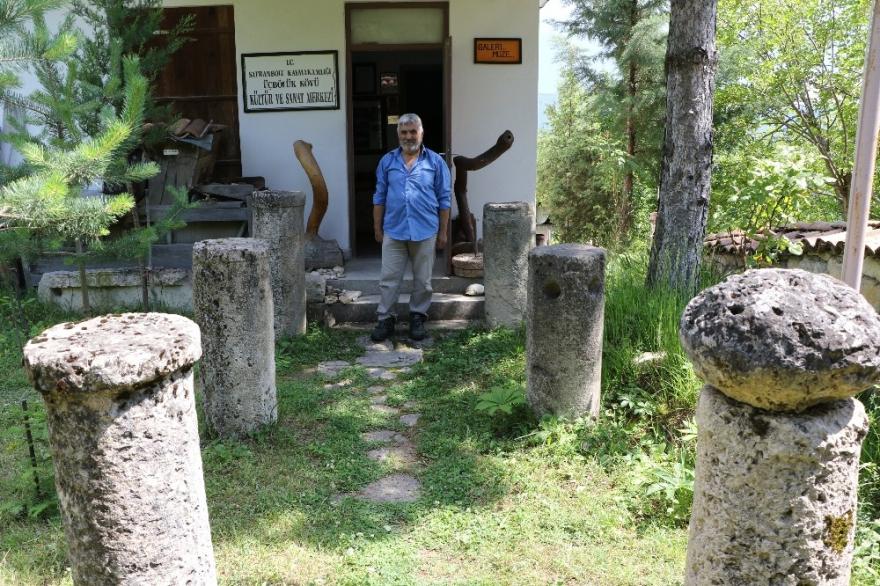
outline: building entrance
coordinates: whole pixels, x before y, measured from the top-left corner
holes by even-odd
[[[375,173],[377,165],[383,155],[398,146],[397,133],[397,118],[404,113],[416,113],[422,118],[424,129],[424,145],[442,155],[450,150],[450,42],[448,36],[448,4],[444,2],[397,3],[393,2],[347,3],[346,12],[348,82],[349,205],[352,254],[359,257],[377,256],[381,246],[375,242],[372,221],[372,198],[375,188]]]
[[[375,187],[375,172],[378,162],[384,154],[398,146],[396,121],[399,115],[409,112],[417,113],[423,120],[425,146],[439,153],[444,153],[443,60],[441,50],[402,52],[360,52],[352,54],[352,108],[351,141],[353,153],[354,229],[355,248],[359,257],[378,254],[380,245],[375,242],[372,221],[372,198]]]

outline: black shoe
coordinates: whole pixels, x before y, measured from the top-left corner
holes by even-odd
[[[370,337],[373,342],[381,342],[387,339],[393,335],[395,331],[396,319],[392,316],[379,320],[379,321],[371,333]]]
[[[427,317],[426,315],[419,313],[411,313],[409,323],[409,337],[414,340],[419,341],[424,339],[427,334],[425,324]]]

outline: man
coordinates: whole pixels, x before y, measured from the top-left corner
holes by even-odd
[[[413,279],[413,291],[410,298],[409,336],[415,340],[422,340],[426,336],[425,323],[432,296],[431,280],[436,248],[445,248],[450,205],[450,174],[445,162],[438,154],[423,146],[423,129],[421,119],[415,114],[405,114],[399,117],[397,129],[400,146],[383,157],[378,165],[373,217],[376,241],[382,243],[382,263],[380,285],[380,302],[377,310],[378,322],[370,336],[373,341],[382,341],[393,335],[396,323],[394,308],[398,300],[399,289],[408,261],[412,261]]]

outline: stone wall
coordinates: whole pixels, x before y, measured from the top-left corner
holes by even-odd
[[[774,268],[784,268],[799,269],[818,274],[827,274],[840,280],[842,270],[843,258],[842,253],[827,251],[810,251],[798,256],[790,255],[781,256]],[[876,311],[880,312],[880,259],[867,255],[864,260],[863,274],[860,292]],[[730,274],[743,271],[743,257],[731,254],[716,252],[708,252],[705,257],[707,265],[713,267],[723,274]]]
[[[115,310],[123,308],[140,308],[142,304],[142,277],[139,269],[88,269],[87,274],[90,302],[93,307],[100,309]],[[150,303],[172,310],[192,311],[192,288],[190,272],[184,269],[172,268],[155,268],[150,273]],[[44,303],[53,303],[69,311],[82,311],[82,303],[80,280],[78,271],[57,271],[46,273],[42,276],[38,288],[38,296]]]

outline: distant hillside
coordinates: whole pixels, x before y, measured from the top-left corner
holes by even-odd
[[[557,94],[543,93],[538,93],[538,129],[542,129],[547,128],[548,120],[545,111],[547,106],[555,104],[557,99]]]

